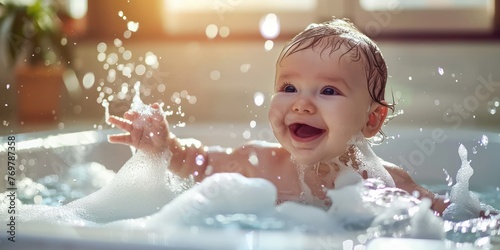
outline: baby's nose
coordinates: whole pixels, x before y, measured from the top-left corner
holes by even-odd
[[[292,107],[292,109],[294,112],[301,113],[314,113],[316,110],[315,106],[310,100],[303,98],[298,100],[297,100]]]

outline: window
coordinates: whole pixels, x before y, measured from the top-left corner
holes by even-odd
[[[413,37],[435,37],[450,34],[463,36],[486,35],[493,35],[495,28],[495,0],[334,0],[172,0],[157,0],[145,2],[130,2],[115,0],[111,1],[89,1],[89,13],[94,13],[89,20],[93,24],[89,30],[93,35],[112,34],[111,30],[118,30],[118,24],[113,25],[114,20],[106,21],[108,28],[101,25],[109,15],[116,15],[117,11],[125,9],[132,19],[141,23],[141,31],[139,35],[162,38],[169,37],[186,37],[190,39],[225,37],[234,38],[260,38],[265,37],[261,28],[263,21],[275,21],[274,26],[279,32],[278,34],[287,39],[304,29],[309,23],[327,21],[333,16],[350,18],[363,32],[372,37],[380,35],[404,35],[409,34]]]
[[[222,36],[230,34],[232,36],[246,36],[259,34],[259,25],[265,18],[268,14],[272,13],[279,18],[277,21],[281,28],[281,32],[288,33],[296,33],[306,27],[308,23],[316,21],[317,0],[238,0],[164,0],[163,7],[164,10],[163,21],[166,32],[172,35],[194,35],[205,34],[207,27],[211,27],[215,26],[224,30]]]
[[[407,10],[416,9],[428,10],[433,9],[449,9],[478,8],[487,8],[491,1],[487,0],[401,0],[397,1],[391,0],[361,0],[359,1],[364,10],[370,11],[375,11],[386,10],[388,6],[395,5],[399,5],[399,8]]]
[[[494,26],[494,0],[361,0],[352,6],[353,18],[356,22],[366,33],[372,36],[385,33],[435,33],[473,34],[492,33]]]

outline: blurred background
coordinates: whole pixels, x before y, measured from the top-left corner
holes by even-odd
[[[164,102],[166,110],[172,111],[168,121],[177,130],[190,127],[230,129],[235,127],[244,128],[228,135],[240,142],[244,139],[273,139],[267,124],[267,109],[273,89],[275,61],[284,43],[313,22],[328,21],[332,16],[349,18],[365,33],[376,41],[384,54],[389,70],[386,98],[389,102],[397,101],[396,116],[388,126],[408,126],[420,128],[471,129],[500,133],[500,1],[490,0],[147,0],[109,0],[3,1],[0,21],[0,135],[42,131],[79,131],[110,128],[105,122],[105,105],[111,114],[121,115],[128,109],[136,91],[135,84],[140,81],[140,96],[145,103]],[[31,10],[34,16],[13,16],[20,10]],[[52,102],[56,103],[48,111],[33,109]],[[30,80],[41,89],[28,87]],[[48,76],[50,80],[39,79],[37,75]],[[38,39],[47,34],[50,39]],[[42,57],[37,63],[32,59]],[[260,126],[264,128],[252,134]],[[27,97],[20,96],[26,91]]]

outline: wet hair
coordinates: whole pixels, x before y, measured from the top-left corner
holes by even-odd
[[[330,54],[344,46],[348,50],[339,59],[348,54],[353,61],[364,60],[368,90],[372,100],[394,111],[394,104],[383,103],[385,88],[387,80],[387,66],[380,50],[376,44],[369,38],[357,29],[353,23],[348,19],[340,19],[334,17],[332,20],[318,24],[311,24],[303,31],[290,40],[283,49],[276,63],[280,64],[283,59],[297,52],[311,48],[321,47],[321,53],[330,48]]]

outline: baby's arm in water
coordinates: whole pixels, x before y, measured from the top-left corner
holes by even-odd
[[[392,177],[397,187],[406,191],[410,193],[418,192],[418,198],[421,199],[426,198],[432,201],[431,209],[437,213],[437,214],[442,215],[445,210],[449,204],[449,202],[447,202],[442,198],[430,191],[421,186],[414,181],[405,170],[397,166],[390,164],[386,164],[385,167]]]
[[[258,177],[267,175],[268,168],[260,168],[254,164],[260,165],[264,162],[274,162],[278,164],[280,160],[288,159],[287,152],[282,149],[275,146],[265,145],[247,144],[234,149],[207,150],[199,141],[192,139],[180,139],[175,137],[169,130],[167,121],[161,111],[160,106],[156,103],[151,105],[152,114],[142,115],[135,111],[129,111],[124,114],[123,118],[115,116],[110,116],[108,122],[127,132],[123,134],[111,135],[107,139],[112,143],[119,143],[132,146],[147,153],[157,155],[168,154],[169,150],[172,154],[169,169],[181,177],[187,177],[193,174],[195,181],[201,181],[208,175],[221,172],[230,172],[239,173],[248,177]],[[258,163],[249,161],[251,155],[253,155],[258,159]]]

